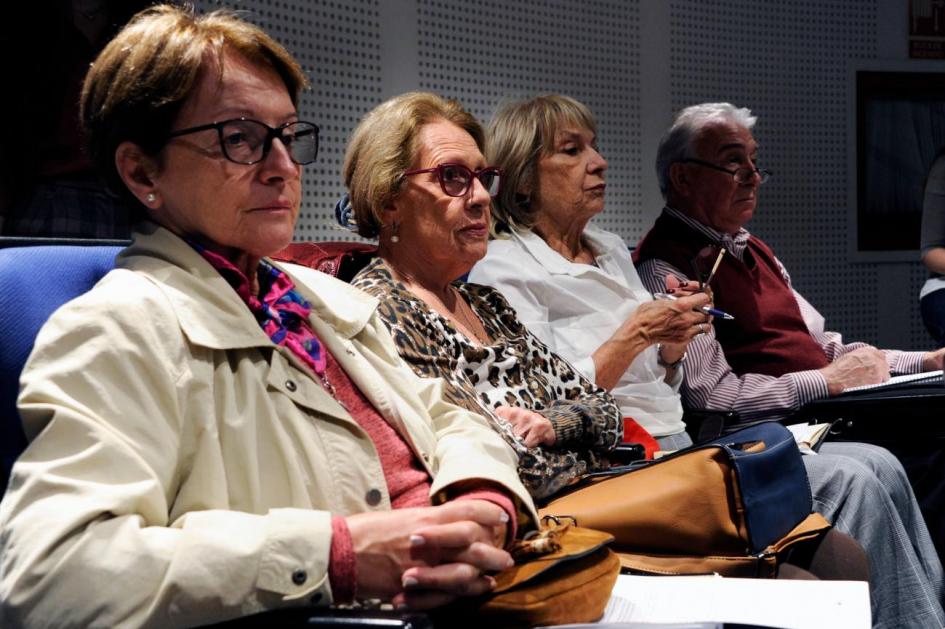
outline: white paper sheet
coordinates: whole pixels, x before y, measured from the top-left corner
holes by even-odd
[[[719,576],[652,577],[648,576],[620,575],[613,591],[613,598],[601,623],[643,622],[666,623],[701,622],[726,622],[764,625],[788,629],[821,629],[828,626],[834,629],[870,629],[871,617],[868,583],[852,581],[814,581],[724,578]]]

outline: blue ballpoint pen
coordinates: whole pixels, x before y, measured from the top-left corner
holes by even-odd
[[[734,320],[733,316],[720,310],[706,306],[702,306],[699,310],[705,314],[724,320]],[[677,300],[676,296],[666,293],[656,293],[653,298],[662,299]]]

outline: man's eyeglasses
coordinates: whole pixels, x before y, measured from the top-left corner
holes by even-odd
[[[479,170],[473,171],[460,164],[445,163],[432,168],[406,171],[403,177],[420,174],[435,172],[440,185],[445,194],[452,197],[462,197],[468,192],[474,179],[478,179],[492,198],[499,193],[501,182],[502,170],[497,167],[487,167]]]
[[[213,129],[217,130],[220,147],[227,160],[240,164],[249,165],[258,163],[265,159],[271,149],[273,140],[277,138],[285,145],[293,162],[300,165],[306,165],[315,161],[318,152],[319,136],[319,127],[313,123],[301,121],[290,122],[274,128],[259,121],[245,118],[238,118],[189,128],[173,132],[167,138],[172,138]]]
[[[746,184],[751,182],[755,173],[757,173],[760,179],[760,183],[765,183],[773,173],[767,169],[742,167],[730,170],[716,164],[698,159],[682,159],[679,163],[691,163],[699,165],[732,175],[736,183],[742,184]]]

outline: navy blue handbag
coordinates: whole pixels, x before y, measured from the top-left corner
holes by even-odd
[[[767,422],[740,430],[693,448],[719,446],[723,448],[734,466],[745,514],[751,553],[758,553],[783,537],[812,512],[812,496],[806,470],[792,433],[778,422]],[[764,444],[763,449],[753,448],[753,444]]]

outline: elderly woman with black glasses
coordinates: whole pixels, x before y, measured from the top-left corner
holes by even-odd
[[[387,101],[368,114],[355,130],[346,155],[344,174],[357,231],[363,236],[379,238],[379,256],[354,279],[353,284],[380,299],[379,313],[391,330],[400,355],[422,376],[444,378],[447,399],[487,416],[494,427],[518,453],[521,479],[536,498],[548,496],[584,474],[610,465],[609,456],[622,437],[621,418],[611,396],[581,376],[524,328],[501,295],[492,289],[457,281],[486,253],[489,235],[491,197],[499,190],[503,173],[488,165],[483,155],[484,134],[480,124],[455,101],[447,101],[429,93],[409,93]]]
[[[482,594],[495,584],[488,573],[512,564],[503,542],[538,517],[516,473],[516,457],[482,418],[444,400],[439,382],[419,379],[400,359],[370,297],[318,272],[272,262],[265,257],[289,244],[299,209],[301,166],[316,160],[318,129],[297,114],[298,95],[307,80],[295,60],[260,29],[222,12],[200,17],[167,5],[141,13],[103,50],[86,79],[81,106],[93,156],[111,184],[140,208],[144,220],[112,271],[89,293],[60,309],[43,328],[23,375],[19,408],[31,443],[15,467],[0,513],[0,617],[4,626],[196,626],[272,608],[378,599],[415,607],[434,607],[458,596]]]

